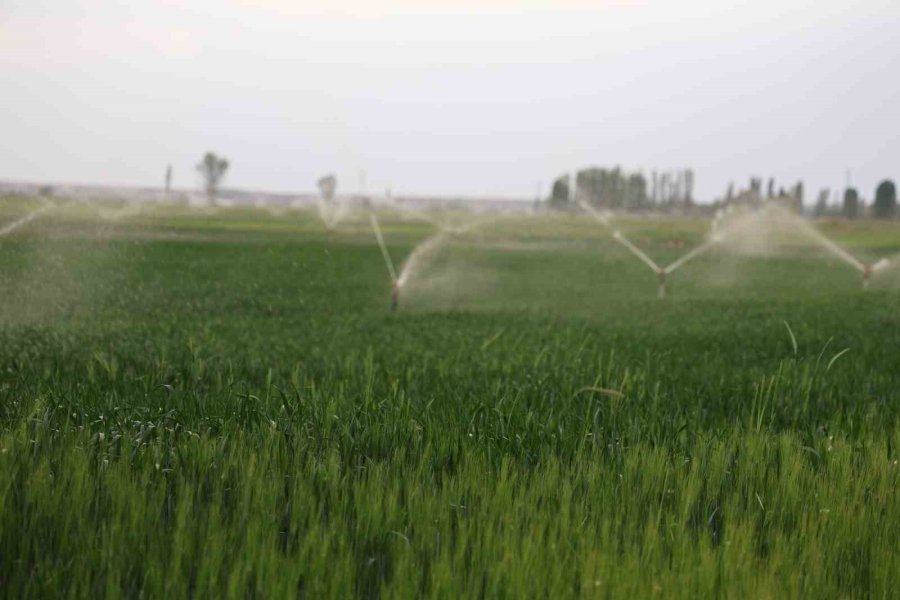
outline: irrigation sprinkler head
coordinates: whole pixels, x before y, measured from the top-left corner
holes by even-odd
[[[868,289],[870,281],[871,276],[874,271],[873,266],[869,265],[865,265],[863,271],[862,285],[864,290]]]
[[[400,282],[396,280],[392,281],[391,298],[391,311],[395,313],[398,308],[399,304],[399,300]]]
[[[665,268],[661,268],[657,270],[658,286],[658,297],[663,300],[666,296],[666,286],[667,272]]]

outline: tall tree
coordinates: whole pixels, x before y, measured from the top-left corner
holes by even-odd
[[[569,202],[569,175],[562,175],[553,182],[550,200],[550,203],[555,206],[560,207],[567,205]]]
[[[208,198],[211,203],[215,203],[219,188],[229,167],[229,162],[225,159],[212,152],[207,152],[201,161],[196,167],[204,181],[204,188]]]
[[[855,188],[849,187],[845,189],[843,200],[843,215],[849,219],[854,219],[858,217],[860,213],[860,205],[858,192]]]
[[[804,186],[802,181],[798,181],[794,187],[792,191],[792,202],[794,209],[797,213],[802,213],[803,209],[804,191]]]
[[[578,172],[577,177],[578,189],[581,195],[581,200],[593,205],[600,205],[602,193],[602,178],[603,170],[595,168],[589,167]]]
[[[894,218],[897,213],[897,196],[896,187],[893,181],[889,180],[884,180],[878,185],[873,206],[873,213],[876,218]]]
[[[828,210],[828,198],[831,191],[827,188],[823,188],[819,193],[817,201],[815,207],[815,216],[822,216],[826,214]]]
[[[673,176],[674,186],[674,199],[676,203],[680,205],[683,204],[684,196],[684,188],[683,183],[684,175],[683,171],[676,171]]]
[[[689,205],[693,204],[694,199],[693,196],[695,180],[695,176],[692,169],[686,169],[684,173],[685,189],[685,203]]]
[[[758,201],[762,199],[762,179],[757,177],[751,177],[750,182],[750,190],[752,197],[754,201]]]
[[[627,205],[628,209],[643,209],[649,204],[647,190],[647,181],[645,177],[642,173],[638,172],[630,175],[627,181],[628,198]]]
[[[321,198],[327,201],[333,200],[337,189],[337,178],[333,175],[327,175],[322,177],[317,181],[317,185],[320,191]]]

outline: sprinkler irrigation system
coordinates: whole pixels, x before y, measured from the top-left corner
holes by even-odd
[[[665,298],[667,276],[726,240],[726,234],[731,234],[749,227],[750,222],[739,222],[722,226],[723,212],[718,212],[712,222],[712,233],[706,241],[663,268],[659,265],[619,230],[613,228],[610,217],[581,200],[576,200],[577,204],[597,221],[612,230],[613,239],[624,246],[636,257],[656,273],[659,281],[658,294],[659,298]],[[893,259],[883,258],[872,264],[866,264],[797,216],[775,207],[767,207],[763,209],[757,209],[753,217],[765,210],[776,210],[776,215],[787,220],[833,255],[862,273],[862,289],[868,289],[871,276],[892,266],[897,262]]]
[[[327,199],[319,197],[316,204],[319,216],[326,229],[330,231],[334,229],[347,215],[349,211],[349,207],[347,202],[334,199]]]
[[[667,276],[695,258],[701,255],[710,249],[721,240],[721,234],[716,234],[704,243],[690,251],[666,267],[662,267],[658,264],[648,255],[639,248],[619,230],[613,230],[612,236],[614,240],[626,247],[630,252],[650,268],[658,276],[658,297],[661,299],[666,297],[667,289]],[[580,207],[608,228],[612,227],[610,218],[584,202],[578,201]]]
[[[661,266],[614,225],[611,214],[599,210],[578,198],[577,189],[571,193],[575,203],[583,210],[611,232],[612,239],[621,245],[656,274],[658,282],[658,296],[661,300],[667,296],[667,282],[668,276],[721,244],[728,238],[741,232],[753,232],[768,225],[759,221],[760,217],[776,217],[800,230],[832,254],[862,273],[864,290],[868,288],[871,277],[876,273],[894,266],[897,260],[884,258],[872,264],[866,264],[820,232],[796,216],[774,206],[769,206],[744,213],[737,211],[737,219],[728,222],[725,217],[733,213],[730,209],[717,212],[712,221],[707,239],[666,266]],[[400,290],[425,261],[427,257],[444,243],[452,235],[459,235],[497,219],[471,222],[462,226],[450,226],[421,210],[392,203],[393,207],[429,223],[439,230],[417,246],[404,262],[398,276],[389,255],[376,216],[371,214],[372,225],[392,280],[392,311],[398,308]]]
[[[425,240],[417,246],[404,262],[397,282],[398,287],[403,287],[420,267],[428,256],[438,248],[446,241],[448,233],[442,232],[438,232]]]
[[[900,262],[900,255],[882,259],[870,264],[865,263],[796,215],[778,206],[769,204],[762,207],[746,211],[735,211],[730,207],[717,212],[712,221],[707,239],[666,266],[661,266],[614,225],[611,214],[599,210],[578,198],[577,188],[570,193],[576,204],[611,232],[613,240],[625,247],[630,253],[656,274],[658,282],[658,298],[666,298],[668,276],[708,252],[741,233],[754,235],[762,228],[763,232],[770,231],[773,224],[769,222],[773,219],[801,232],[827,251],[862,274],[862,288],[867,290],[874,274],[896,267]],[[400,288],[425,255],[445,240],[448,235],[460,234],[496,219],[471,223],[461,227],[447,226],[421,211],[415,210],[417,216],[435,225],[440,231],[417,247],[404,264],[396,285]],[[403,210],[414,211],[405,207],[397,207]]]
[[[869,288],[870,280],[874,274],[887,268],[891,263],[891,259],[883,258],[871,264],[866,264],[812,226],[795,215],[789,215],[793,223],[804,233],[823,247],[833,255],[858,271],[862,274],[862,288],[865,290]]]
[[[623,234],[617,230],[613,232],[613,239],[627,248],[631,253],[648,266],[651,270],[657,274],[658,282],[658,297],[662,299],[666,297],[666,273],[665,269],[661,267],[652,259],[635,245]]]
[[[658,298],[664,298],[666,294],[666,272],[651,258],[634,244],[619,230],[613,230],[612,236],[614,240],[621,244],[631,252],[635,256],[650,268],[658,276]],[[598,211],[588,204],[580,200],[575,199],[578,205],[595,219],[607,228],[612,228],[611,220],[607,215]],[[577,197],[577,192],[572,194]]]
[[[370,213],[370,221],[392,282],[391,305],[392,311],[396,311],[399,305],[400,291],[427,260],[429,256],[435,252],[452,236],[459,236],[478,227],[497,221],[497,218],[478,220],[460,226],[449,226],[435,219],[419,210],[409,210],[409,212],[434,225],[438,231],[418,244],[404,261],[398,274],[389,253],[376,215],[374,211]],[[392,203],[393,206],[403,211],[408,209]]]

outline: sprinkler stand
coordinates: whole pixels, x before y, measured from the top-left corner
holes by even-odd
[[[658,298],[663,299],[666,297],[666,279],[667,273],[665,269],[660,269],[657,271],[658,281]]]
[[[399,304],[399,284],[396,280],[392,282],[391,299],[391,311],[395,313],[398,308]]]
[[[873,267],[869,265],[866,265],[863,270],[863,275],[862,284],[863,290],[868,290],[871,276],[873,272]]]

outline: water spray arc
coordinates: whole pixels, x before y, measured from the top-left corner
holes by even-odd
[[[618,230],[613,233],[613,239],[623,245],[633,254],[650,268],[653,272],[657,274],[658,284],[658,298],[663,299],[666,295],[666,270],[658,265],[657,263],[635,245],[623,234]]]
[[[389,205],[402,213],[410,215],[412,217],[428,223],[441,230],[446,230],[446,225],[423,210],[404,205],[397,202],[389,200]]]
[[[596,220],[602,224],[608,227],[612,227],[610,219],[607,215],[596,210],[595,208],[584,202],[579,200],[577,203],[579,207],[589,214]]]
[[[500,217],[481,220],[477,220],[461,225],[453,226],[443,223],[420,210],[412,209],[391,203],[393,207],[411,214],[434,225],[437,231],[416,246],[403,262],[398,274],[388,252],[377,217],[374,212],[370,213],[370,220],[392,281],[392,297],[391,306],[393,311],[398,308],[401,289],[408,283],[410,279],[427,261],[429,257],[436,252],[453,236],[462,235],[476,228],[498,221]]]
[[[399,289],[401,284],[385,242],[377,217],[373,211],[370,215],[370,221],[389,274],[391,278],[391,310],[396,311],[399,304]]]
[[[652,270],[657,275],[658,281],[658,297],[662,299],[666,297],[666,278],[667,274],[666,269],[659,266],[656,262],[633,243],[619,230],[613,230],[612,236],[614,240],[622,245]],[[608,228],[612,229],[612,225],[608,216],[596,210],[588,204],[581,201],[577,201],[579,206],[599,222]]]
[[[659,294],[661,298],[665,296],[666,276],[677,270],[689,262],[704,254],[721,242],[723,238],[722,234],[714,234],[705,242],[691,250],[662,269],[659,274],[660,284],[660,292]]]
[[[398,287],[404,286],[409,280],[412,275],[421,265],[428,256],[430,254],[441,246],[447,239],[448,234],[442,231],[434,234],[418,245],[403,263],[397,283]]]
[[[793,215],[789,215],[799,230],[821,245],[833,255],[858,271],[862,274],[862,290],[868,290],[872,276],[888,267],[893,262],[885,257],[871,264],[867,264],[860,260],[808,223]]]
[[[619,230],[613,230],[613,239],[624,246],[634,255],[650,268],[658,277],[658,298],[665,298],[667,293],[667,279],[668,275],[710,250],[723,240],[723,233],[715,233],[708,240],[677,259],[667,266],[662,267],[639,248]],[[612,228],[611,220],[608,216],[598,211],[584,202],[578,201],[579,206],[608,228]]]
[[[738,220],[720,227],[722,219],[728,211],[718,213],[713,221],[712,232],[706,241],[664,267],[660,266],[630,240],[620,231],[613,228],[609,216],[598,211],[580,200],[576,203],[599,222],[611,230],[613,238],[656,273],[659,281],[659,298],[665,298],[667,276],[722,243],[729,236],[745,230],[752,230],[753,226],[759,226],[758,218],[774,216],[794,225],[796,229],[816,242],[830,253],[862,274],[862,288],[868,289],[872,276],[894,265],[896,260],[885,258],[871,264],[866,264],[809,224],[795,215],[775,206],[768,206],[740,216]]]
[[[5,236],[36,219],[44,213],[51,209],[54,206],[48,202],[40,207],[1,228],[0,229],[0,236]]]
[[[708,251],[721,241],[721,236],[716,235],[701,244],[674,261],[664,269],[667,273],[671,273],[675,271],[679,268]]]
[[[145,208],[140,202],[127,202],[124,206],[117,208],[109,208],[97,207],[97,213],[102,220],[107,221],[119,221],[128,218],[137,216],[143,212]]]
[[[319,190],[319,194],[316,200],[316,205],[319,215],[324,225],[329,232],[333,231],[337,226],[349,213],[349,205],[346,198],[342,198],[337,195],[337,179],[335,175],[327,175],[320,178],[317,182],[317,186]]]
[[[389,201],[389,206],[399,211],[412,217],[428,223],[433,226],[441,232],[446,234],[461,235],[476,228],[500,220],[499,217],[482,220],[474,220],[463,225],[451,225],[433,216],[426,211],[421,209],[403,205],[395,201]]]
[[[866,266],[866,270],[863,275],[863,288],[868,290],[869,281],[872,275],[896,266],[900,259],[900,255],[889,258],[883,258],[871,265]]]

